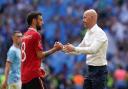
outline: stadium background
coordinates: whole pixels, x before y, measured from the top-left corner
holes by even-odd
[[[69,42],[77,46],[82,39],[86,31],[82,23],[82,17],[83,13],[86,9],[93,8],[98,12],[99,17],[98,21],[98,25],[105,31],[108,37],[109,41],[109,45],[107,54],[108,66],[109,74],[107,84],[107,88],[105,89],[128,89],[128,1],[126,0],[0,0],[0,86],[3,79],[3,75],[5,64],[6,58],[6,54],[8,50],[12,43],[11,36],[12,32],[15,30],[19,30],[23,32],[25,32],[27,27],[25,22],[26,16],[30,11],[39,11],[43,14],[44,22],[43,29],[41,32],[43,40],[43,44],[44,50],[47,50],[53,47],[55,41],[59,41],[65,44]],[[62,52],[58,52],[53,55],[49,56],[48,58],[44,59],[44,63],[43,66],[45,65],[49,75],[48,74],[47,79],[50,89],[82,89],[83,77],[84,75],[85,77],[87,72],[86,70],[87,68],[85,63],[86,59],[85,55],[76,55],[78,56],[65,54]]]

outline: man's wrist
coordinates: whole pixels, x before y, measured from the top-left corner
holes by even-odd
[[[77,51],[77,47],[73,47],[73,51]]]
[[[57,51],[57,49],[58,48],[54,47],[53,46],[52,51],[56,52],[54,51]]]
[[[53,47],[53,51],[58,51],[62,49],[62,48],[57,47],[59,48],[55,47]]]

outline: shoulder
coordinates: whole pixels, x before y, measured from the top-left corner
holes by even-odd
[[[35,31],[32,32],[34,36],[40,36],[40,33]]]
[[[7,61],[11,62],[12,64],[16,56],[16,52],[17,53],[14,47],[15,46],[11,46],[7,54]]]
[[[8,60],[9,58],[10,60],[13,59],[16,53],[16,50],[14,46],[12,45],[9,49],[7,53]]]
[[[9,48],[8,53],[11,52],[15,52],[15,47],[13,45]]]
[[[32,30],[28,30],[24,35],[24,38],[28,38],[32,37],[32,39],[38,39],[42,36],[36,31]]]
[[[33,31],[32,38],[38,40],[36,39],[41,39],[41,35],[37,32],[35,31],[34,33]]]
[[[95,33],[97,38],[103,40],[104,41],[108,40],[106,33],[102,30],[104,29],[102,29],[99,27],[98,26],[96,33]]]
[[[13,44],[9,49],[7,54],[10,55],[15,54],[20,51],[20,48],[16,48]]]

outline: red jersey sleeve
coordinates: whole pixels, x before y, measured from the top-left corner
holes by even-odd
[[[41,42],[41,37],[39,33],[34,33],[33,36],[33,44],[36,51],[42,51],[43,50]]]

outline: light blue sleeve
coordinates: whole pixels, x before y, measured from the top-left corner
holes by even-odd
[[[12,62],[12,64],[15,58],[15,51],[11,49],[10,48],[7,54],[7,61]]]

